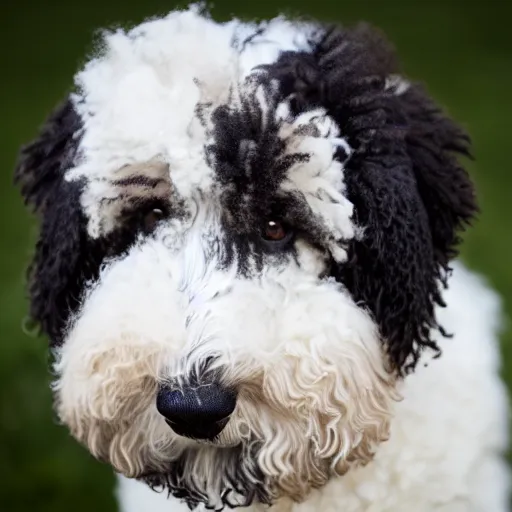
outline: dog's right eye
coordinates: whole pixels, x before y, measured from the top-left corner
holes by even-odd
[[[164,213],[162,209],[158,208],[154,208],[149,211],[144,215],[143,222],[143,229],[146,234],[152,233],[155,229],[157,225],[164,217]]]

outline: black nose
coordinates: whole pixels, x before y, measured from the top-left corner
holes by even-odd
[[[157,397],[157,409],[161,415],[165,417],[168,424],[178,435],[199,439],[212,439],[220,433],[226,425],[236,405],[236,395],[232,390],[226,389],[217,384],[209,384],[187,389],[171,390],[165,387],[160,388]]]

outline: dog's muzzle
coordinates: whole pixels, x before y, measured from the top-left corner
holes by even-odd
[[[167,424],[179,435],[195,439],[213,440],[224,428],[229,421],[229,417],[236,407],[236,394],[233,390],[227,389],[216,383],[211,383],[204,385],[174,389],[164,386],[158,391],[156,404],[158,412],[165,417]]]

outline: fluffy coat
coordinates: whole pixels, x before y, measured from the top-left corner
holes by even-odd
[[[53,357],[55,407],[61,420],[95,457],[112,465],[119,475],[119,499],[123,512],[247,506],[251,510],[368,512],[443,511],[508,511],[509,473],[502,457],[507,445],[507,397],[499,376],[499,300],[485,284],[455,261],[460,232],[478,212],[472,183],[457,157],[469,154],[469,137],[432,102],[423,88],[401,77],[391,48],[377,32],[363,26],[352,29],[278,18],[265,23],[215,23],[197,5],[127,31],[104,32],[102,48],[76,76],[76,90],[51,116],[35,142],[23,148],[15,177],[27,202],[41,218],[41,231],[30,273],[31,314],[49,338]],[[187,414],[203,415],[220,400],[221,389],[233,397],[234,408],[202,438],[197,422],[179,427],[159,400],[180,405],[187,396]]]

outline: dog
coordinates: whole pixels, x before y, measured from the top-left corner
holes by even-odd
[[[422,86],[403,77],[385,37],[365,25],[348,28],[280,17],[266,22],[214,22],[203,7],[195,5],[127,30],[104,31],[98,52],[75,77],[75,89],[47,120],[35,141],[22,148],[14,177],[27,203],[40,218],[40,234],[29,273],[30,312],[50,341],[56,414],[61,422],[96,458],[111,465],[118,474],[117,494],[122,512],[202,510],[247,507],[251,510],[346,512],[504,512],[508,509],[509,471],[503,455],[508,445],[508,397],[499,375],[500,300],[490,287],[456,258],[461,234],[479,212],[473,184],[460,162],[470,151],[470,139],[434,102]]]

